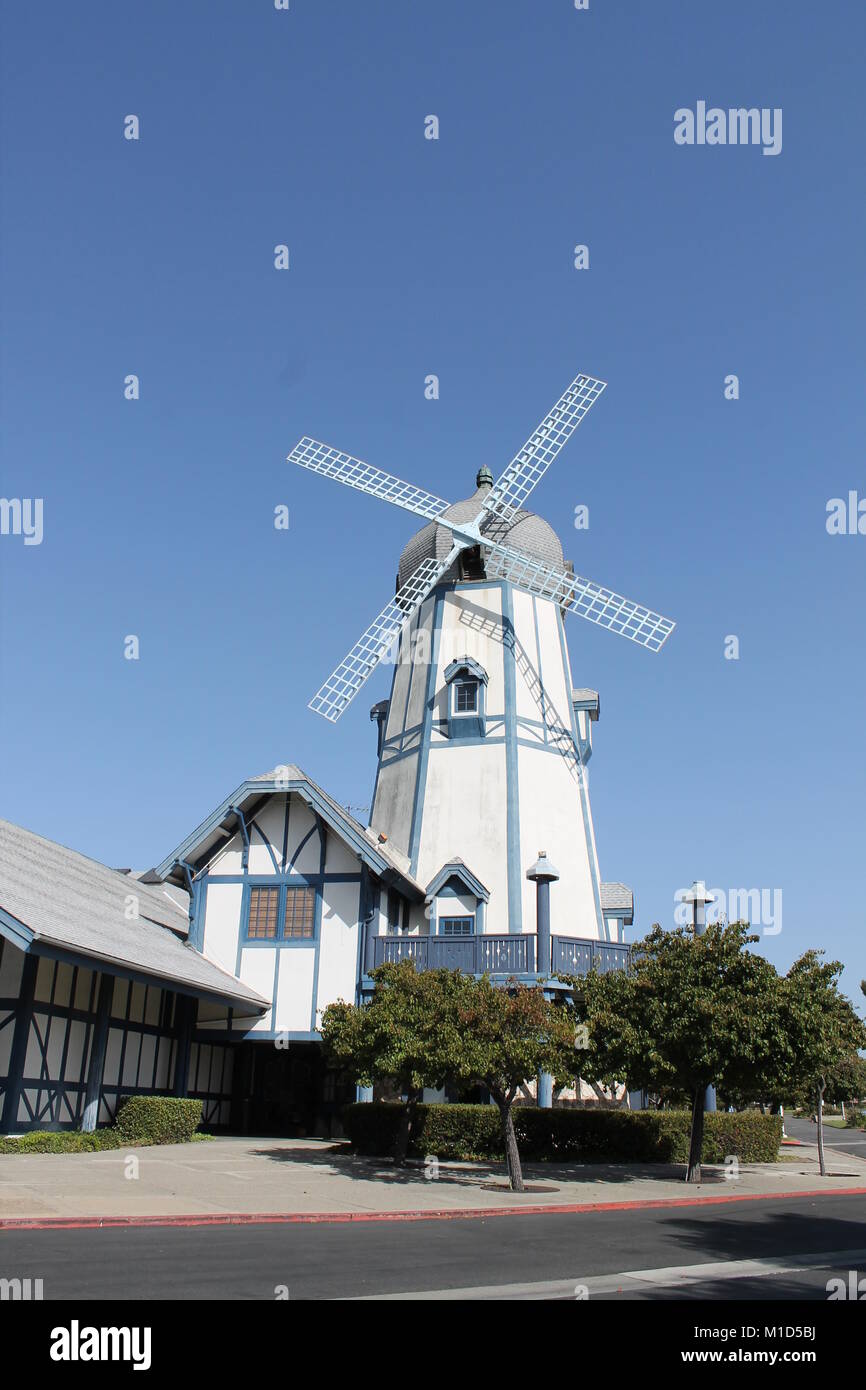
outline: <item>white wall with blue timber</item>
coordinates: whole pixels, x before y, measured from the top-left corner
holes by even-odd
[[[104,1062],[94,1079],[98,1098],[95,1117],[100,1124],[110,1122],[125,1095],[171,1092],[174,1086],[179,1038],[177,995],[155,983],[136,981],[52,958],[26,954],[6,940],[0,939],[0,1110],[7,1127],[15,1133],[35,1128],[75,1128],[83,1124],[91,1058],[100,1052],[94,1040],[101,1029],[105,1042]],[[186,1094],[202,1099],[206,1124],[227,1124],[231,1078],[231,1050],[225,1047],[192,1045]]]
[[[608,933],[600,908],[598,863],[586,770],[578,750],[590,732],[586,715],[580,725],[572,707],[572,678],[562,617],[557,605],[498,581],[440,585],[406,631],[395,669],[370,823],[410,858],[412,874],[425,886],[451,858],[460,857],[491,893],[482,928],[491,934],[536,931],[536,889],[524,876],[542,848],[562,875],[551,891],[551,925],[555,934],[603,939]],[[449,713],[448,667],[468,656],[486,673],[480,731],[470,737],[455,736]],[[415,930],[428,930],[423,913],[415,908],[410,919]]]
[[[300,796],[273,794],[248,822],[249,847],[245,865],[244,840],[240,829],[226,841],[200,877],[207,889],[201,897],[203,922],[196,927],[203,954],[271,1000],[271,1008],[259,1018],[233,1018],[232,1037],[315,1037],[322,1009],[339,998],[355,1001],[360,973],[361,928],[359,920],[361,867],[357,855],[313,813]],[[288,889],[310,886],[317,894],[313,937],[307,938],[246,939],[250,889],[282,886]],[[199,1010],[198,1029],[207,1029],[207,1020]]]

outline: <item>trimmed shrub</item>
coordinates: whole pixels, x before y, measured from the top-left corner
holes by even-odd
[[[133,1146],[186,1142],[210,1137],[195,1133],[202,1117],[201,1101],[155,1096],[126,1097],[119,1106],[113,1126],[100,1128],[92,1132],[73,1130],[51,1131],[32,1131],[13,1137],[0,1137],[0,1154],[93,1152]]]
[[[647,1111],[568,1109],[543,1109],[521,1106],[512,1111],[521,1157],[528,1161],[686,1163],[692,1117],[688,1111]],[[419,1105],[410,1139],[409,1155],[420,1158],[433,1153],[442,1160],[502,1160],[499,1112],[493,1105],[436,1104]],[[771,1162],[777,1160],[782,1130],[781,1117],[747,1112],[706,1114],[702,1161],[719,1164],[734,1154],[743,1162]],[[391,1155],[402,1106],[396,1103],[355,1103],[344,1110],[345,1131],[356,1153],[379,1156]]]
[[[70,1131],[31,1131],[16,1137],[0,1137],[0,1154],[95,1152],[119,1147],[123,1141],[114,1129],[104,1128],[93,1132]]]
[[[152,1096],[132,1096],[122,1101],[118,1108],[114,1123],[114,1129],[124,1144],[146,1143],[151,1144],[182,1143],[191,1139],[202,1119],[202,1101],[181,1098]]]

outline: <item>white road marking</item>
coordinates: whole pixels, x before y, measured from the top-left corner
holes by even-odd
[[[491,1300],[576,1299],[578,1290],[587,1289],[589,1297],[642,1287],[667,1288],[685,1287],[706,1281],[773,1276],[827,1268],[858,1269],[866,1265],[866,1249],[797,1254],[767,1259],[717,1262],[625,1271],[613,1274],[578,1276],[572,1279],[374,1295],[368,1295],[354,1301],[408,1300],[463,1301]]]

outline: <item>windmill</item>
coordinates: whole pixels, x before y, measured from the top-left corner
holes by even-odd
[[[487,577],[507,581],[519,590],[553,601],[562,608],[653,651],[659,650],[675,628],[674,621],[566,569],[553,568],[503,540],[532,492],[604,389],[607,383],[581,373],[567,388],[486,494],[477,513],[469,522],[448,519],[449,502],[345,453],[304,436],[287,457],[290,462],[407,510],[449,529],[452,547],[444,559],[427,557],[381,611],[309,702],[310,709],[332,722],[338,720],[421,605],[464,552],[476,551]]]

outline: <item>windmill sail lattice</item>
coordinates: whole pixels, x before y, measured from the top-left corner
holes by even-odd
[[[556,602],[560,607],[653,651],[658,651],[676,627],[673,621],[585,578],[548,566],[504,542],[524,504],[572,434],[604,390],[607,383],[583,374],[576,376],[488,492],[476,517],[470,523],[448,519],[449,502],[351,456],[305,436],[288,456],[288,461],[412,512],[451,531],[453,545],[445,560],[425,559],[375,619],[310,701],[310,708],[335,723],[421,604],[466,548],[479,547],[488,576],[505,579],[518,588]]]
[[[309,703],[309,707],[332,722],[336,721],[361,688],[384,655],[394,646],[397,635],[459,553],[456,548],[446,561],[424,560],[409,581],[372,622],[340,664],[324,683]]]
[[[381,470],[375,468],[354,457],[305,436],[287,457],[288,461],[403,508],[428,519],[435,519],[449,506],[448,502]]]
[[[513,519],[591,407],[605,389],[606,383],[582,374],[574,380],[532,434],[493,486],[484,503],[484,511],[488,515],[480,528],[486,535],[492,518]]]
[[[512,547],[491,546],[486,568],[488,576],[506,579],[520,589],[556,602],[559,606],[654,651],[658,651],[676,626],[673,621],[612,591],[568,571],[549,568],[531,556],[524,555]]]

